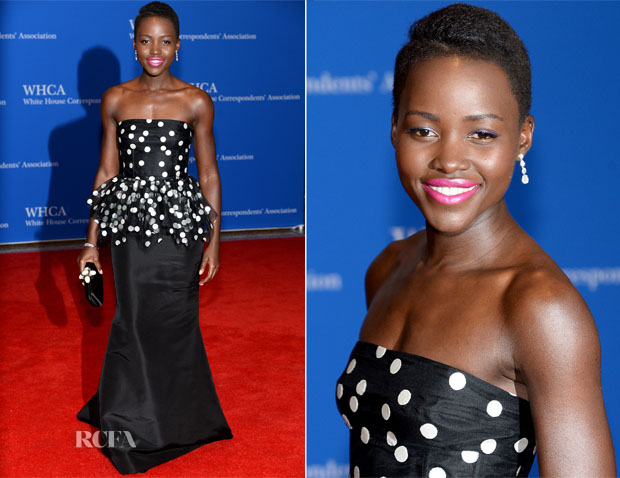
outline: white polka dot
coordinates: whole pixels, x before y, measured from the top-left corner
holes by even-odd
[[[168,175],[168,173],[164,171],[162,174],[162,177],[167,177]]]
[[[357,398],[354,396],[352,396],[349,401],[350,409],[354,412],[356,412],[359,404]]]
[[[171,151],[169,150],[168,150],[165,152],[166,156],[170,156],[171,155]]]
[[[438,432],[437,428],[432,424],[430,423],[425,423],[420,427],[420,431],[423,436],[428,439],[433,439],[437,436]]]
[[[466,383],[466,378],[463,374],[459,372],[454,372],[456,373],[451,374],[449,378],[449,384],[452,389],[457,391],[462,389],[465,387]]]
[[[503,408],[500,402],[496,400],[493,400],[488,403],[486,411],[492,417],[498,417],[501,413]]]
[[[396,374],[400,369],[402,365],[402,364],[401,360],[397,358],[391,363],[390,368],[390,373],[392,374]]]
[[[408,458],[408,452],[406,447],[404,446],[399,446],[399,447],[395,449],[394,454],[396,460],[401,463],[405,462]]]
[[[179,146],[182,146],[183,145],[183,141],[181,139],[178,143]]]
[[[188,127],[187,123],[185,123],[183,124],[184,128],[185,129],[189,128]]]
[[[134,134],[132,133],[131,132],[128,136],[129,139],[133,139],[134,138]]]
[[[381,346],[377,346],[376,355],[377,358],[382,358],[384,355],[386,351],[386,348]]]
[[[523,452],[526,448],[528,444],[528,439],[524,437],[517,441],[514,445],[514,449],[515,449],[517,453],[519,453]]]
[[[397,440],[393,432],[389,431],[388,430],[386,437],[386,441],[389,446],[394,446],[397,444]]]
[[[518,476],[521,470],[521,466],[519,466],[516,471],[515,477],[516,476]]]
[[[169,136],[171,136],[171,137],[175,135],[175,132],[172,130],[169,131]]]
[[[139,160],[138,162],[139,166],[144,166],[144,162],[143,160]]]
[[[360,380],[357,385],[356,387],[356,391],[359,396],[363,395],[366,390],[367,384],[366,380]]]
[[[480,445],[482,452],[486,454],[490,454],[494,452],[496,448],[497,444],[495,440],[493,439],[488,439],[483,441]]]
[[[508,392],[511,396],[515,397],[518,396],[514,393],[510,392]]]
[[[355,466],[353,470],[353,478],[360,478],[360,471],[358,466]]]
[[[150,153],[151,148],[149,146],[145,146],[144,151],[148,153],[149,151]]]
[[[409,390],[405,389],[399,393],[397,400],[400,405],[405,405],[409,402],[411,398],[411,394]]]
[[[366,427],[362,427],[360,436],[361,440],[364,444],[367,444],[369,442],[370,434],[369,436],[369,431]]]
[[[353,371],[356,365],[356,360],[354,359],[352,359],[349,364],[347,368],[346,373],[349,374]]]
[[[127,149],[127,154],[130,155],[131,155],[131,149]]]
[[[428,477],[431,478],[446,478],[446,474],[444,470],[440,467],[433,467],[429,472]]]
[[[161,167],[164,167],[165,166],[165,162],[163,161],[161,161],[157,164]]]
[[[144,142],[144,137],[140,136],[138,140],[140,141],[138,142]]]
[[[343,392],[343,385],[339,383],[337,385],[337,397],[338,399],[342,398]]]
[[[132,130],[132,131],[136,129],[136,125],[131,125],[130,129]]]
[[[386,420],[388,420],[390,416],[391,413],[390,408],[388,404],[383,404],[381,411],[383,419]]]
[[[121,128],[120,134],[123,134],[125,131],[124,127],[122,130]],[[119,124],[120,126],[120,123]]]
[[[532,454],[535,455],[536,453],[536,451],[537,449],[535,445],[533,448]]]
[[[163,127],[164,125],[163,121],[159,121],[158,124],[159,127]]]
[[[152,119],[146,119],[146,122],[150,124],[152,121]]]
[[[163,144],[160,148],[161,151],[165,151],[166,150],[166,146],[164,145]]]
[[[467,463],[474,463],[478,460],[479,456],[479,452],[475,451],[462,451],[461,454],[462,459]]]
[[[142,134],[145,136],[148,136],[149,135],[149,131],[148,130],[144,130]]]
[[[346,425],[349,429],[352,429],[352,427],[347,417],[345,416],[347,415],[342,414],[343,419]]]
[[[165,142],[166,141],[166,137],[165,136],[161,136],[160,139],[161,142]]]

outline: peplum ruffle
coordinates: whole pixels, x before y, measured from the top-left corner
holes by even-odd
[[[159,176],[140,177],[136,176],[130,177],[119,174],[106,181],[93,191],[87,202],[91,207],[90,215],[99,226],[100,230],[99,235],[100,242],[105,244],[110,241],[117,245],[125,242],[127,233],[139,234],[142,243],[147,247],[162,241],[162,235],[169,234],[177,244],[188,245],[191,240],[201,240],[205,242],[210,240],[214,221],[218,215],[208,202],[202,193],[198,182],[193,176],[185,175],[180,178],[167,178]]]

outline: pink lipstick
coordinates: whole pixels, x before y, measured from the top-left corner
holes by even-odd
[[[151,66],[157,67],[162,65],[164,61],[163,58],[159,57],[151,57],[147,59],[147,63]]]
[[[477,183],[463,179],[455,179],[438,178],[428,180],[423,182],[423,188],[430,197],[440,203],[449,205],[461,203],[474,195],[481,186]]]

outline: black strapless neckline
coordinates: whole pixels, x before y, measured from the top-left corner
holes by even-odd
[[[462,373],[467,377],[480,382],[487,386],[492,387],[502,394],[502,392],[511,397],[508,399],[517,399],[529,404],[529,400],[523,398],[509,392],[471,373],[457,367],[420,355],[398,350],[387,348],[378,344],[362,340],[358,341],[374,347],[381,347],[394,354],[401,354],[412,357],[416,359],[427,361],[435,364],[438,366],[444,367],[458,371]]]
[[[175,122],[183,124],[187,124],[188,128],[193,129],[192,125],[186,121],[176,119],[164,118],[128,118],[117,122],[117,126],[122,126],[123,123],[134,122],[146,122],[148,123],[161,121],[164,122]]]

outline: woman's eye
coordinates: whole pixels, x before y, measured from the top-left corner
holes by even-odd
[[[434,131],[428,128],[412,128],[407,131],[408,134],[420,137],[434,137],[438,136]]]
[[[482,140],[487,140],[495,138],[499,136],[495,133],[489,131],[483,130],[477,130],[469,135],[475,139]]]
[[[147,44],[148,42],[148,40],[146,39],[142,39],[141,42],[143,44]]]
[[[169,40],[165,40],[162,42],[166,45],[172,44],[171,43],[171,41]]]

